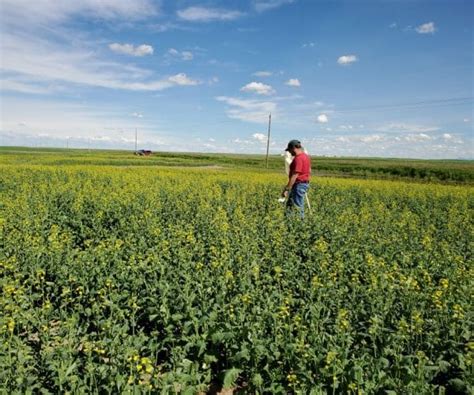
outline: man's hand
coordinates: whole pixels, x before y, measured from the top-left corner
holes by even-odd
[[[285,188],[282,192],[281,196],[285,198],[288,196],[288,190]]]

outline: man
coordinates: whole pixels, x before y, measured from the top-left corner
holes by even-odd
[[[309,155],[306,154],[299,140],[291,140],[288,144],[286,151],[290,152],[293,157],[290,167],[288,183],[282,193],[282,197],[288,197],[287,204],[287,208],[290,209],[297,208],[299,211],[302,218],[304,217],[304,201],[305,195],[309,188],[309,184],[311,171],[311,164]]]

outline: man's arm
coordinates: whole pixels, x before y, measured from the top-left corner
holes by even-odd
[[[293,186],[299,174],[300,173],[295,173],[290,177],[288,182],[286,186],[282,192],[282,197],[286,197]]]

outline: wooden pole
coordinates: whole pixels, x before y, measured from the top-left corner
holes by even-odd
[[[266,158],[266,168],[268,168],[269,149],[270,140],[271,126],[271,112],[269,115],[268,133],[267,141]]]
[[[137,128],[135,128],[135,152],[137,152]]]

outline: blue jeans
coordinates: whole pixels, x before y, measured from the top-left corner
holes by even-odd
[[[287,202],[287,214],[290,214],[292,210],[296,208],[299,212],[302,218],[304,218],[304,203],[305,195],[309,188],[309,183],[298,183],[294,184],[289,194]]]

